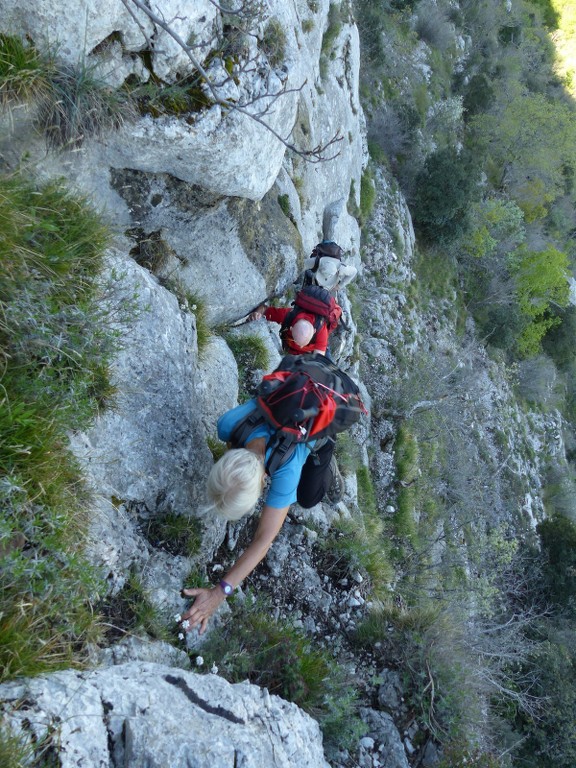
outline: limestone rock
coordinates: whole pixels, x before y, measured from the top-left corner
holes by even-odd
[[[247,683],[232,685],[214,674],[202,675],[157,663],[135,661],[85,672],[65,671],[0,686],[0,701],[5,720],[14,730],[42,740],[49,732],[58,744],[58,757],[62,768],[76,768],[80,765],[102,768],[113,765],[183,768],[192,764],[198,768],[226,768],[234,763],[249,768],[294,768],[329,768],[323,756],[321,735],[317,723],[294,705]]]

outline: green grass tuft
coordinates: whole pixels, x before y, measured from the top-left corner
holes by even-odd
[[[118,346],[116,324],[123,312],[101,300],[106,289],[100,277],[108,234],[96,213],[85,200],[74,197],[56,182],[39,187],[17,176],[0,179],[0,507],[4,510],[0,524],[0,664],[2,679],[76,665],[82,661],[84,644],[101,634],[91,605],[102,586],[80,554],[90,501],[78,466],[68,449],[68,435],[71,430],[87,428],[112,391],[108,375],[110,361]]]

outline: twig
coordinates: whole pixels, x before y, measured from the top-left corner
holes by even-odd
[[[325,162],[336,158],[340,152],[326,156],[324,152],[344,139],[338,132],[328,141],[309,150],[298,149],[295,145],[282,136],[267,122],[263,118],[277,98],[288,93],[300,91],[305,85],[306,81],[298,88],[288,90],[284,87],[275,93],[265,94],[273,101],[262,113],[254,113],[246,108],[257,100],[255,99],[245,104],[238,104],[219,95],[217,88],[210,78],[209,74],[192,52],[192,46],[188,45],[171,27],[169,23],[155,13],[140,0],[122,0],[123,4],[132,15],[134,15],[130,8],[131,3],[147,15],[150,20],[166,32],[180,46],[202,78],[208,89],[215,103],[233,112],[237,112],[246,116],[263,126],[267,130],[288,149],[311,163]]]

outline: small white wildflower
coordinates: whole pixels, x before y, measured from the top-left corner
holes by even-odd
[[[197,666],[201,666],[204,664],[204,660],[202,656],[197,656],[195,660],[195,662]]]
[[[183,633],[179,633],[178,635],[178,639],[180,640],[184,640],[185,636]]]
[[[196,311],[197,310],[197,306],[196,304],[192,304],[191,309],[192,311]]]
[[[218,668],[216,664],[214,663],[213,663],[210,671],[211,671],[212,674],[218,674]]]
[[[189,620],[185,620],[181,622],[181,624],[182,628],[187,629],[190,625],[190,624]]]
[[[176,614],[174,617],[174,621],[176,622],[180,622],[182,618],[180,614]]]

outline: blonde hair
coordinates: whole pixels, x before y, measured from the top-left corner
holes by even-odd
[[[254,453],[244,448],[228,450],[213,466],[208,476],[206,490],[209,503],[206,511],[213,511],[228,520],[237,520],[252,510],[256,504],[262,492],[262,486],[264,474],[264,465],[260,458]]]

